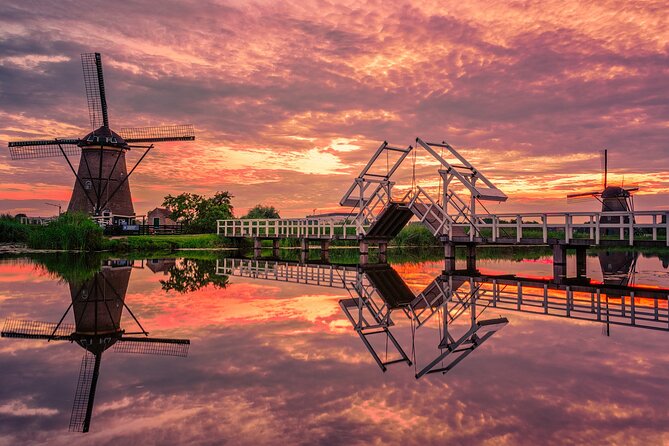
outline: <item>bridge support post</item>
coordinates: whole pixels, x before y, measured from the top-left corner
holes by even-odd
[[[444,266],[445,271],[455,271],[455,244],[446,242],[444,246],[445,268]]]
[[[577,277],[582,277],[586,276],[587,272],[587,247],[577,247],[576,250],[576,267]]]
[[[304,238],[300,240],[300,245],[302,253],[303,252],[308,252],[309,250],[309,241],[305,238]]]
[[[360,264],[367,264],[369,259],[368,255],[369,251],[369,243],[366,241],[360,241],[359,244],[359,248]]]
[[[254,238],[253,241],[253,258],[257,258],[261,257],[262,245],[262,240],[259,238]]]
[[[378,247],[379,250],[378,255],[378,262],[381,263],[386,263],[387,261],[387,242],[379,242]]]
[[[324,262],[329,260],[329,251],[331,242],[328,240],[324,240],[322,241],[321,242],[321,258]]]
[[[279,239],[273,239],[272,242],[272,255],[275,257],[279,257],[279,251],[280,243]]]
[[[565,278],[566,276],[567,256],[566,249],[566,245],[555,244],[552,245],[553,251],[553,271],[554,279]]]
[[[474,244],[470,244],[468,245],[467,246],[467,251],[466,264],[467,270],[471,271],[476,270],[476,245]]]

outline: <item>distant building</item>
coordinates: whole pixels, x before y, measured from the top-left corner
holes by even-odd
[[[25,214],[17,214],[14,218],[20,222],[20,223],[28,225],[45,225],[52,221],[57,220],[58,216],[43,217],[37,216],[28,216]]]
[[[147,224],[151,226],[175,225],[178,223],[170,218],[170,211],[165,208],[159,208],[157,207],[147,213]]]
[[[177,260],[173,259],[147,259],[147,267],[154,273],[163,272],[164,275],[167,275],[170,269],[175,266]]]

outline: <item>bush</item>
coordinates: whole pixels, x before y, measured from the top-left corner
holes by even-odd
[[[427,227],[419,223],[410,223],[409,225],[405,226],[391,242],[392,245],[397,246],[435,246],[440,244]]]
[[[0,215],[0,243],[10,243],[14,242],[23,243],[27,242],[32,228],[29,226],[21,223],[12,216],[10,215],[6,214],[4,215]]]
[[[61,215],[59,218],[45,226],[35,228],[30,232],[27,243],[30,248],[37,249],[82,250],[93,251],[102,249],[104,245],[103,229],[90,219],[88,215],[78,212],[69,212]]]

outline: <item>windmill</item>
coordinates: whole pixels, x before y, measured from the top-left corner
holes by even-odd
[[[110,129],[101,58],[100,53],[85,53],[81,56],[90,123],[92,131],[82,138],[58,138],[47,140],[17,141],[8,143],[11,158],[15,160],[63,156],[76,178],[68,211],[80,211],[93,215],[100,224],[131,224],[135,216],[130,191],[129,178],[151,149],[154,143],[172,141],[191,141],[195,139],[193,125],[179,125],[137,128],[123,128],[117,133]],[[134,148],[145,150],[128,173],[126,164],[126,152]],[[80,161],[76,172],[69,157],[80,155]]]
[[[10,338],[37,339],[49,341],[68,341],[76,343],[84,349],[69,426],[69,431],[82,432],[89,431],[102,356],[110,348],[116,352],[186,357],[188,352],[190,341],[186,339],[157,338],[149,336],[124,301],[132,267],[128,261],[111,261],[91,278],[81,283],[70,283],[71,302],[58,323],[7,319],[0,336]],[[125,307],[141,331],[135,332],[126,332],[120,325],[122,312]],[[74,316],[74,324],[63,322],[71,308]]]
[[[602,212],[634,212],[633,192],[638,191],[639,187],[634,187],[612,186],[608,185],[608,152],[606,149],[602,151],[603,173],[603,187],[601,191],[595,191],[576,193],[567,195],[567,200],[589,197],[593,197],[602,203]],[[619,223],[620,216],[600,216],[600,223],[607,224]],[[604,229],[602,233],[606,235],[614,235],[616,229]],[[623,222],[628,223],[628,217],[623,217]]]
[[[633,211],[634,209],[632,192],[638,191],[639,187],[634,187],[612,186],[608,185],[608,152],[606,149],[601,152],[602,154],[603,171],[602,175],[603,185],[602,190],[577,193],[567,195],[567,199],[572,199],[588,197],[593,197],[602,203],[602,212],[626,212]]]

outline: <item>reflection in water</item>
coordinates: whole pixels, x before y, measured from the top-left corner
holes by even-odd
[[[84,349],[69,426],[69,431],[84,432],[89,431],[102,356],[111,347],[114,352],[186,357],[190,343],[189,339],[179,339],[150,337],[125,302],[126,295],[132,269],[132,262],[125,260],[112,260],[104,263],[92,277],[80,282],[69,282],[71,301],[58,323],[13,319],[7,319],[1,333],[2,337],[55,341],[66,341],[75,342]],[[138,327],[139,331],[129,332],[121,327],[121,319],[124,307]],[[74,324],[64,322],[71,309],[74,320]]]
[[[663,348],[669,323],[665,290],[611,281],[596,256],[588,258],[592,280],[581,277],[556,280],[544,277],[551,270],[550,259],[520,262],[508,260],[480,262],[481,271],[444,274],[442,262],[365,265],[302,264],[295,262],[234,259],[209,260],[157,259],[143,261],[73,262],[62,272],[63,261],[49,261],[48,270],[63,280],[57,282],[35,273],[29,262],[0,262],[0,317],[51,322],[48,331],[34,323],[34,337],[24,328],[5,331],[19,332],[27,340],[1,340],[0,365],[4,372],[0,395],[0,444],[48,443],[66,445],[127,443],[276,444],[278,438],[289,444],[507,444],[662,443],[668,393],[661,377],[669,363]],[[76,343],[77,334],[87,355],[104,357],[94,410],[95,420],[90,435],[73,437],[64,430],[71,409],[59,410],[73,395],[79,352],[66,343],[31,342],[31,338],[68,337]],[[158,336],[192,339],[189,361],[110,354],[131,337],[144,338],[147,330]],[[636,282],[666,286],[668,276],[656,259],[638,256]],[[598,327],[613,326],[614,338],[600,337]],[[73,307],[53,334],[68,303]],[[102,313],[83,308],[87,300],[89,308],[97,301]],[[95,342],[95,331],[108,342]],[[83,393],[87,411],[91,394]]]
[[[669,331],[668,290],[633,286],[629,285],[637,257],[637,253],[615,252],[599,255],[604,281],[601,285],[585,277],[542,279],[505,275],[487,275],[474,271],[458,271],[439,275],[420,293],[414,294],[394,269],[388,264],[362,265],[358,266],[245,259],[223,259],[217,266],[218,274],[346,289],[351,298],[339,300],[340,307],[374,360],[385,373],[388,365],[399,363],[414,364],[416,379],[433,372],[448,372],[509,322],[505,317],[481,317],[492,309],[605,323],[607,335],[612,325]],[[423,367],[418,368],[415,345],[416,331],[429,323],[436,316],[439,333],[438,354]],[[412,346],[408,355],[393,331],[395,314],[410,320]],[[455,335],[454,324],[464,313],[470,317],[464,333]]]

